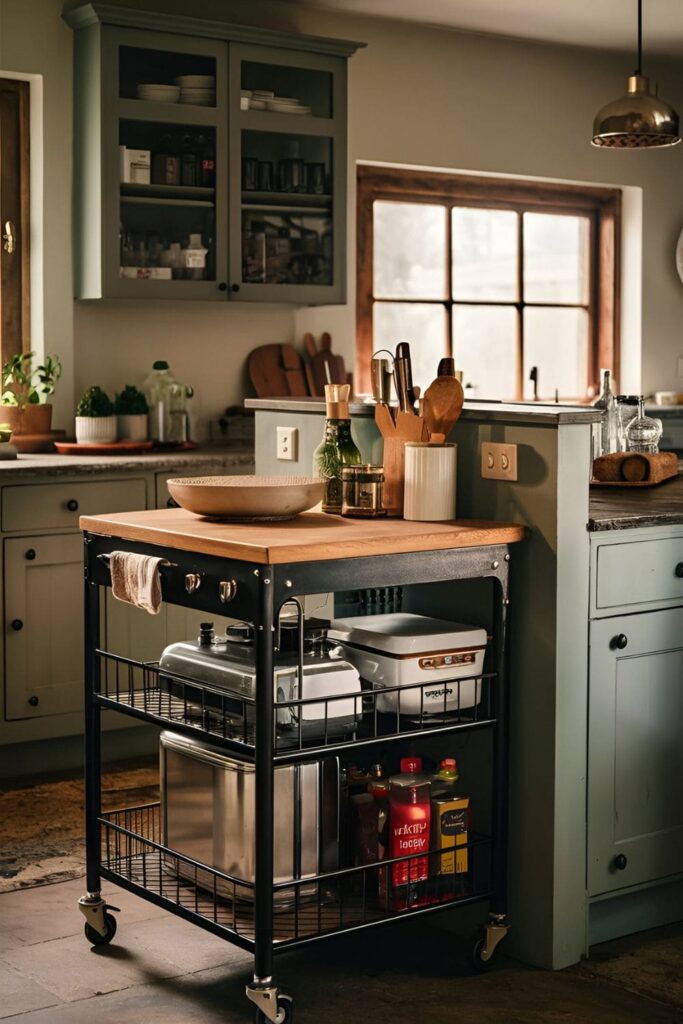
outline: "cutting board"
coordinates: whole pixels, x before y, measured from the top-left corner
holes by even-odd
[[[264,345],[253,350],[248,357],[248,369],[251,382],[259,398],[298,396],[305,396],[309,394],[301,358],[299,354],[289,343]]]

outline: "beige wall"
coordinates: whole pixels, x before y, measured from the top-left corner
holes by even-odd
[[[566,47],[540,45],[367,18],[350,17],[277,2],[233,2],[228,13],[222,0],[197,0],[192,12],[283,28],[363,40],[370,44],[350,61],[349,168],[360,159],[629,185],[643,189],[643,388],[675,388],[677,355],[682,354],[683,287],[676,274],[673,257],[676,238],[683,224],[683,146],[658,152],[601,152],[588,144],[592,116],[599,106],[622,90],[632,57]],[[199,420],[214,414],[243,395],[245,355],[256,344],[295,339],[307,327],[332,330],[335,345],[353,366],[355,312],[353,246],[350,253],[350,299],[348,307],[308,311],[282,307],[180,303],[72,304],[69,232],[71,121],[71,34],[60,21],[61,0],[0,0],[0,70],[45,75],[45,306],[46,348],[74,358],[74,374],[62,389],[62,412],[71,406],[72,394],[97,381],[111,390],[141,377],[153,359],[166,356],[179,376],[201,390],[195,405]],[[683,76],[680,62],[656,67],[663,95],[683,111]],[[147,0],[145,7],[188,13],[188,5],[180,0]],[[638,283],[628,289],[632,320],[635,324],[639,307]],[[350,239],[354,237],[353,184],[349,216]]]

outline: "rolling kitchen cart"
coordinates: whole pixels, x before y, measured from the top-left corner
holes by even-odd
[[[285,524],[237,525],[208,522],[180,509],[81,518],[85,539],[85,624],[86,678],[85,709],[87,894],[78,903],[86,919],[85,934],[93,944],[107,944],[114,936],[117,923],[101,893],[101,879],[110,881],[254,954],[254,978],[246,993],[256,1007],[256,1020],[283,1023],[292,1021],[292,1000],[279,989],[273,975],[273,955],[326,937],[487,900],[490,914],[473,952],[476,967],[488,966],[507,931],[507,752],[508,704],[505,674],[510,545],[524,538],[521,525],[472,521],[426,524],[395,520],[353,521],[311,513]],[[419,904],[396,911],[387,874],[395,865],[416,860],[415,854],[356,867],[346,867],[302,877],[300,839],[294,828],[293,877],[279,882],[274,877],[274,774],[277,768],[377,745],[483,728],[491,731],[492,756],[490,834],[470,833],[467,838],[469,869],[465,878],[427,880]],[[328,729],[337,695],[282,701],[272,685],[280,611],[296,595],[490,578],[492,635],[483,670],[475,676],[479,702],[460,701],[460,684],[472,687],[473,676],[448,683],[448,714],[400,716],[401,692],[396,693],[396,714],[378,713],[377,690],[362,690],[362,719],[354,735],[341,736]],[[167,846],[158,803],[105,813],[101,812],[100,715],[108,708],[210,744],[254,771],[255,867],[253,880],[235,877]],[[234,694],[107,650],[100,637],[101,590],[110,586],[109,558],[117,549],[160,556],[163,599],[169,603],[254,624],[257,683],[255,697]],[[312,741],[301,730],[309,704],[324,705],[322,735]],[[282,744],[278,724],[284,709],[295,726]],[[409,687],[423,691],[431,682]]]

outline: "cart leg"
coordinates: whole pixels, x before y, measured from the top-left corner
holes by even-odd
[[[473,952],[474,967],[481,970],[490,966],[499,944],[509,932],[507,913],[508,863],[508,803],[509,769],[508,765],[509,705],[507,689],[507,631],[509,596],[509,552],[503,558],[495,567],[497,571],[494,617],[496,686],[495,693],[495,711],[496,723],[493,742],[493,803],[492,820],[493,832],[492,855],[492,896],[488,923],[484,927],[484,931],[475,944]]]
[[[255,935],[254,980],[246,989],[246,995],[256,1006],[257,1021],[287,1024],[293,1020],[291,999],[279,993],[273,980],[273,899],[274,849],[273,832],[274,802],[274,768],[273,761],[274,739],[273,678],[274,611],[274,575],[272,566],[263,566],[253,571],[259,578],[258,617],[254,624],[256,633],[256,726],[255,749],[255,889],[254,897]]]

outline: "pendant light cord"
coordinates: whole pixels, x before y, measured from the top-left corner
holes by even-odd
[[[637,51],[637,64],[636,75],[642,75],[642,0],[637,0],[638,15],[637,18],[637,32],[638,36]]]

